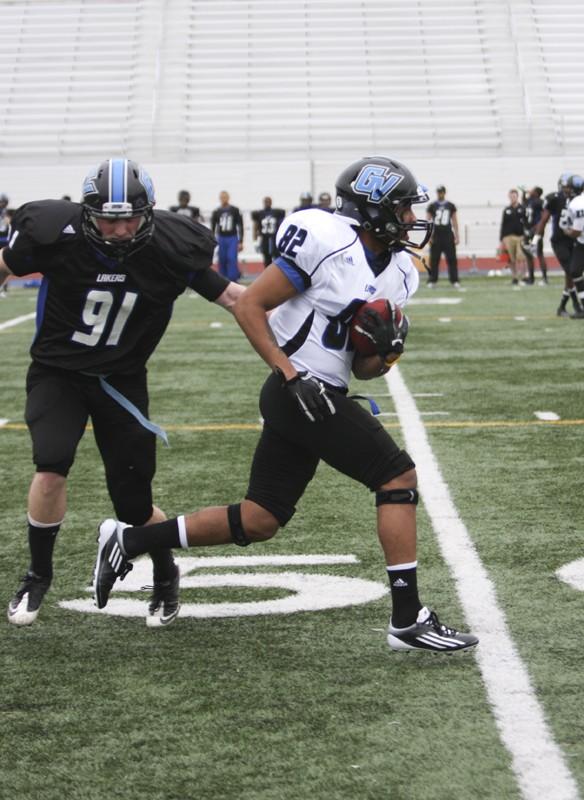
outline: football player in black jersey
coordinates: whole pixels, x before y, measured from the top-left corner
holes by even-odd
[[[108,490],[119,517],[144,524],[165,520],[163,512],[153,504],[151,484],[155,471],[155,434],[166,435],[148,420],[147,362],[170,322],[174,300],[188,287],[229,310],[244,287],[231,283],[210,268],[216,242],[208,228],[169,211],[154,211],[154,190],[148,174],[134,161],[118,158],[105,161],[88,174],[83,184],[81,204],[52,199],[26,203],[15,212],[9,244],[0,252],[0,284],[10,273],[21,276],[38,271],[44,275],[37,302],[36,334],[31,347],[32,362],[27,375],[26,421],[31,435],[36,472],[30,486],[28,506],[28,533],[31,556],[30,566],[8,608],[8,620],[17,626],[33,623],[52,578],[52,555],[56,537],[66,512],[66,480],[89,417],[104,465]],[[154,588],[146,621],[153,628],[171,623],[178,613],[178,571],[170,549],[154,553]]]
[[[219,193],[220,206],[214,210],[211,219],[211,229],[218,240],[218,263],[220,273],[231,281],[238,281],[241,276],[238,264],[238,254],[243,248],[244,229],[242,216],[238,208],[230,204],[230,195],[226,190]]]
[[[437,187],[437,199],[427,207],[427,218],[432,221],[434,225],[432,237],[430,241],[430,266],[428,284],[429,289],[435,287],[439,277],[439,271],[440,257],[444,254],[447,264],[450,283],[453,287],[460,289],[456,248],[459,241],[457,210],[456,206],[451,202],[446,200],[446,188],[441,185]]]
[[[543,213],[542,188],[535,185],[529,192],[523,191],[522,203],[525,209],[525,218],[526,224],[522,246],[525,254],[527,266],[527,275],[524,281],[526,285],[533,285],[535,281],[534,270],[534,261],[537,256],[542,275],[541,285],[547,285],[547,266],[543,250],[543,241],[540,235],[534,247],[532,241]]]
[[[180,190],[177,196],[178,204],[170,207],[171,212],[186,216],[193,221],[204,222],[204,218],[202,216],[198,207],[190,205],[191,197],[190,193],[186,190]]]
[[[563,219],[567,215],[566,207],[569,201],[568,183],[572,173],[566,172],[561,175],[558,181],[558,191],[546,195],[542,214],[531,243],[533,251],[537,252],[540,239],[543,235],[548,221],[552,219],[552,228],[551,241],[552,249],[565,274],[565,283],[557,313],[558,317],[569,317],[570,315],[567,309],[568,300],[571,299],[575,315],[579,317],[584,314],[571,274],[570,267],[574,241],[571,237],[567,236],[562,229]]]
[[[252,211],[251,216],[253,224],[253,231],[254,239],[258,240],[260,252],[262,253],[265,268],[271,263],[277,255],[275,239],[278,228],[285,216],[285,210],[272,207],[272,198],[268,196],[263,198],[263,208],[258,210]]]
[[[311,193],[307,191],[300,193],[299,200],[299,206],[294,207],[293,211],[305,210],[314,207],[313,201],[313,197]]]

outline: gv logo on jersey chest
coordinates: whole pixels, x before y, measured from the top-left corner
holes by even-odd
[[[355,192],[366,196],[373,202],[379,202],[385,197],[403,180],[404,176],[390,171],[385,167],[373,165],[366,165],[359,173],[353,184],[353,188]]]

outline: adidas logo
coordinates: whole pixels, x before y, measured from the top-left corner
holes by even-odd
[[[76,232],[72,225],[68,224],[62,231],[63,234],[75,234]]]
[[[403,578],[399,578],[392,584],[392,588],[404,588],[408,586],[408,582],[402,579]]]

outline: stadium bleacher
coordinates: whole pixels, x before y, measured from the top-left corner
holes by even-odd
[[[543,0],[479,3],[469,0],[445,0],[439,6],[429,0],[370,0],[366,5],[339,0],[317,0],[297,5],[271,0],[170,0],[164,4],[149,0],[47,0],[15,0],[3,5],[0,38],[1,85],[0,156],[3,190],[18,204],[53,182],[57,166],[63,185],[55,185],[53,195],[76,194],[80,176],[92,162],[114,154],[128,154],[150,166],[157,182],[159,205],[170,205],[185,179],[201,207],[213,208],[219,188],[228,187],[242,209],[257,207],[262,194],[273,193],[281,205],[292,207],[301,191],[331,189],[331,176],[348,160],[368,152],[389,152],[411,163],[423,181],[447,183],[450,197],[459,204],[468,229],[489,233],[464,245],[476,251],[493,250],[492,227],[512,183],[538,183],[551,190],[560,171],[577,168],[584,141],[583,88],[573,84],[573,62],[584,32],[584,7],[579,0],[563,0],[551,6]],[[269,163],[277,181],[271,187],[254,179],[259,163]],[[290,164],[302,162],[305,168],[290,170]]]

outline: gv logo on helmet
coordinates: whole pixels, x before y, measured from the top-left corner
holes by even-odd
[[[353,190],[357,193],[364,195],[372,202],[378,203],[385,197],[403,180],[404,176],[400,174],[389,171],[387,167],[372,165],[366,165],[359,173],[353,184]]]

